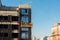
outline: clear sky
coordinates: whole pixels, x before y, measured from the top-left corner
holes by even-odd
[[[60,0],[31,0],[32,4],[31,2],[32,15],[32,21],[33,25],[32,30],[33,35],[37,37],[41,37],[50,35],[51,31],[50,31],[52,27],[55,22],[60,22]],[[14,6],[18,6],[20,4],[20,0],[2,0],[3,4],[3,5]]]

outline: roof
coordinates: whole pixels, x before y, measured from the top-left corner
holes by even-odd
[[[0,11],[16,11],[20,9],[18,8],[30,8],[30,5],[28,4],[22,4],[17,7],[13,6],[15,7],[7,6],[0,6]]]
[[[2,11],[8,11],[6,10],[11,11],[16,11],[18,7],[13,7],[5,6],[1,6],[0,9],[0,11],[4,10]]]

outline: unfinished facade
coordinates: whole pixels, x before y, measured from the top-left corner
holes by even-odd
[[[20,6],[18,7],[13,7],[3,6],[1,3],[0,6],[0,40],[31,40],[31,25],[32,27],[31,18],[31,10],[30,5],[26,4],[20,4]]]

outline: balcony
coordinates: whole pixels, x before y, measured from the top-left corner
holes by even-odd
[[[19,23],[15,21],[16,22],[0,22],[0,24],[12,24],[19,25]]]
[[[19,33],[19,30],[13,30],[12,33]]]
[[[18,38],[13,38],[13,40],[18,40]]]
[[[14,16],[18,16],[18,12],[16,11],[0,11],[0,15],[7,16],[9,15]]]
[[[21,27],[32,27],[32,23],[21,23]]]

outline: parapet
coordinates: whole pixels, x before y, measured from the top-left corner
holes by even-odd
[[[28,4],[21,4],[20,3],[19,8],[30,8],[30,5]]]

